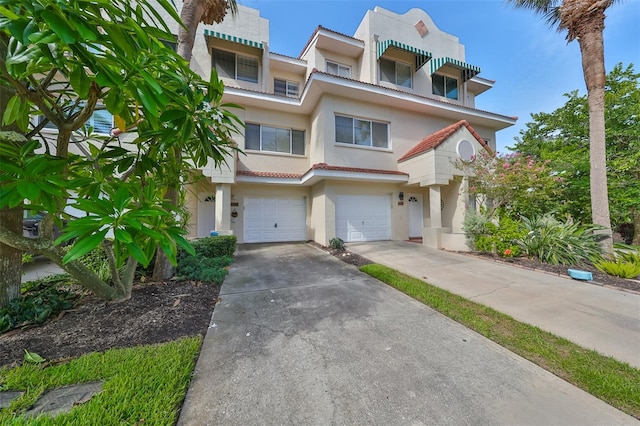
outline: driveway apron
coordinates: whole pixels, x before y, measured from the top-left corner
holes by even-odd
[[[198,360],[178,425],[374,425],[581,424],[640,424],[636,420],[438,313],[310,245],[302,244],[240,245],[235,262],[225,282]]]

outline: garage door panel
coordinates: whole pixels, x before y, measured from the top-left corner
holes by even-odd
[[[391,217],[390,196],[386,195],[378,196],[380,195],[339,195],[336,199],[336,235],[340,238],[347,242],[364,241],[389,240],[391,237]]]
[[[244,242],[269,242],[302,241],[306,240],[306,203],[304,198],[281,198],[249,197],[245,200]]]

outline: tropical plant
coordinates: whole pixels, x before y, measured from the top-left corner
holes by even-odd
[[[149,264],[158,246],[174,262],[177,245],[189,250],[180,221],[181,210],[165,203],[166,189],[180,181],[186,168],[203,167],[210,158],[218,165],[233,148],[231,137],[242,123],[221,104],[223,86],[215,74],[205,83],[187,64],[162,42],[173,37],[161,17],[160,10],[173,19],[179,19],[173,6],[166,0],[158,0],[151,4],[147,0],[98,2],[42,0],[30,2],[7,0],[0,7],[0,93],[11,97],[0,101],[5,107],[3,125],[14,125],[21,133],[0,134],[0,209],[20,211],[26,207],[49,212],[41,223],[41,234],[37,240],[25,238],[4,221],[0,225],[0,242],[14,249],[47,256],[95,294],[106,299],[120,299],[129,297],[136,264]],[[86,122],[100,108],[120,118],[124,129],[132,129],[129,143],[108,136],[96,137]],[[107,284],[78,260],[99,245],[104,247],[112,273],[113,285]],[[16,296],[16,282],[0,270],[0,306]],[[64,210],[68,204],[83,212],[83,218],[68,221],[61,238],[53,239],[53,223],[72,218]],[[49,123],[58,129],[52,141],[42,129]],[[59,245],[70,240],[76,241],[66,253]],[[176,161],[175,152],[181,152],[180,161]],[[114,240],[104,240],[110,231]]]
[[[595,262],[594,265],[597,269],[607,274],[624,278],[632,278],[636,277],[640,275],[640,263],[626,262],[618,258],[619,259],[613,260],[603,260]]]
[[[605,235],[602,241],[603,249],[608,253],[613,253],[613,245],[608,195],[605,126],[605,74],[603,32],[605,25],[605,10],[617,0],[507,0],[512,4],[544,15],[550,25],[557,26],[559,31],[567,31],[567,42],[577,40],[581,51],[583,72],[587,90],[589,110],[590,170],[590,187],[592,214],[592,222],[600,228],[596,231]]]
[[[590,221],[591,211],[589,188],[589,117],[587,96],[578,94],[578,90],[565,94],[565,104],[549,113],[543,112],[532,114],[532,119],[520,133],[512,150],[535,158],[541,161],[549,161],[549,168],[561,179],[558,196],[550,208],[562,215],[568,214],[582,222]],[[635,72],[632,64],[625,67],[618,63],[607,75],[605,90],[605,109],[608,188],[609,193],[612,225],[628,239],[628,243],[640,244],[640,147],[640,74]]]
[[[343,251],[345,250],[345,246],[344,242],[341,238],[337,237],[334,237],[330,239],[329,243],[329,247],[335,250]]]
[[[602,254],[602,247],[598,244],[601,236],[595,233],[600,229],[597,225],[582,225],[578,223],[562,222],[549,215],[543,215],[530,218],[522,217],[522,223],[526,232],[525,236],[515,241],[525,256],[536,258],[544,263],[570,265],[578,265],[599,260]]]

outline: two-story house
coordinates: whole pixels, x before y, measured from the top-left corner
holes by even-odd
[[[470,162],[480,150],[495,151],[496,132],[514,124],[517,118],[477,109],[475,97],[492,88],[494,81],[479,77],[480,67],[465,62],[465,50],[458,38],[439,30],[426,12],[415,8],[401,15],[378,7],[368,11],[352,37],[319,26],[295,58],[269,51],[269,23],[257,10],[239,5],[237,16],[228,15],[220,25],[203,26],[197,37],[192,67],[206,77],[213,66],[225,83],[224,100],[240,105],[245,109],[234,111],[247,127],[235,140],[244,153],[235,155],[222,170],[209,167],[202,171],[206,178],[190,189],[191,237],[209,235],[210,231],[236,234],[240,243],[313,240],[326,246],[334,236],[347,242],[420,238],[431,247],[465,250],[462,221],[469,204],[464,179],[451,162],[459,157]]]

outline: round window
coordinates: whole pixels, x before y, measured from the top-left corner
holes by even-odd
[[[468,162],[472,161],[475,154],[475,149],[473,145],[469,140],[463,139],[458,142],[457,147],[457,152],[459,156],[463,161]]]

